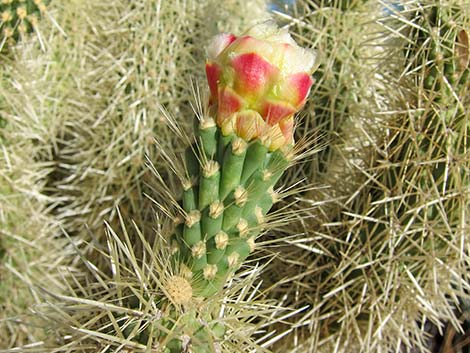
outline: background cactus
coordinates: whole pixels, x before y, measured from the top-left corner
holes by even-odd
[[[15,42],[26,34],[35,31],[40,18],[43,17],[47,9],[48,0],[2,0],[0,3],[0,28],[1,32],[0,43],[0,50],[7,43]]]
[[[282,282],[287,287],[293,283],[298,298],[309,298],[313,309],[301,318],[305,326],[311,325],[308,334],[299,329],[296,336],[300,343],[291,351],[387,351],[418,352],[444,348],[429,343],[439,338],[430,339],[431,327],[448,327],[449,332],[458,332],[468,324],[461,313],[456,313],[455,309],[467,300],[468,292],[462,288],[467,287],[468,221],[465,211],[468,207],[468,123],[468,82],[461,80],[469,69],[460,63],[468,51],[464,31],[468,26],[468,14],[461,3],[408,2],[402,12],[392,19],[387,12],[375,12],[379,28],[373,29],[375,39],[368,42],[370,57],[376,65],[376,79],[370,81],[382,116],[367,115],[370,120],[363,120],[362,138],[351,146],[360,147],[361,140],[371,144],[354,158],[343,158],[343,168],[353,174],[356,190],[351,191],[337,215],[313,229],[307,229],[302,244],[309,244],[309,234],[313,247],[283,252],[286,263],[305,267],[296,271],[305,274],[307,282],[300,276]],[[461,347],[464,339],[456,336],[446,346]],[[356,169],[363,175],[357,178]],[[285,295],[287,288],[278,294]],[[431,74],[435,75],[429,85]]]

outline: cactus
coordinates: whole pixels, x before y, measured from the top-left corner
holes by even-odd
[[[286,32],[279,32],[268,24],[255,27],[239,38],[228,34],[222,34],[216,37],[209,46],[206,70],[210,91],[210,103],[207,114],[201,117],[198,128],[198,141],[186,155],[186,177],[183,184],[182,208],[184,212],[184,220],[173,240],[176,246],[175,258],[183,261],[192,272],[193,286],[196,296],[209,297],[220,291],[228,276],[235,271],[254,249],[256,238],[264,225],[264,220],[275,199],[273,188],[289,164],[293,146],[294,113],[303,106],[313,81],[308,74],[313,68],[315,58],[313,54],[297,46]]]
[[[49,1],[45,0],[0,0],[0,29],[1,33],[0,38],[0,48],[3,48],[5,42],[15,42],[17,41],[26,34],[35,31],[39,19],[44,15],[47,10],[47,5]]]
[[[466,325],[464,307],[468,297],[468,184],[468,115],[468,44],[469,12],[462,2],[411,1],[403,2],[403,13],[367,13],[368,18],[377,18],[379,27],[372,27],[374,38],[368,41],[369,52],[353,71],[357,80],[375,64],[374,79],[367,83],[377,101],[377,117],[370,110],[360,121],[362,125],[350,146],[334,146],[344,157],[340,161],[347,177],[343,182],[347,188],[353,187],[336,213],[326,212],[327,223],[319,224],[314,219],[303,228],[307,234],[301,239],[306,248],[301,250],[286,246],[282,253],[286,263],[295,263],[282,273],[284,288],[279,289],[279,296],[285,296],[287,292],[297,296],[297,305],[310,304],[313,310],[301,320],[309,329],[299,329],[293,335],[300,342],[296,344],[289,338],[277,351],[303,352],[307,351],[332,352],[418,352],[431,350],[428,327],[434,326],[454,336],[455,352],[465,339],[457,333]],[[366,153],[351,154],[345,147],[360,152],[364,142],[370,143]],[[298,31],[306,38],[308,32],[304,21]],[[367,101],[367,92],[358,92],[358,100]],[[285,279],[294,271],[301,274],[293,277],[292,283]],[[275,268],[265,276],[272,277]],[[305,202],[315,202],[304,196]],[[344,126],[340,136],[344,136]]]
[[[468,50],[469,36],[469,30],[461,23],[465,15],[460,6],[456,4],[434,4],[430,3],[426,6],[422,6],[415,8],[411,15],[416,26],[411,27],[408,34],[410,41],[404,48],[408,71],[415,77],[417,85],[431,91],[440,92],[446,87],[448,92],[443,94],[448,95],[453,87],[458,87],[466,84],[469,78],[469,54]]]

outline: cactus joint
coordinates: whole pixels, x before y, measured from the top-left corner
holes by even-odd
[[[235,268],[238,264],[240,255],[236,252],[234,252],[227,257],[228,264],[230,268]]]
[[[262,177],[263,181],[267,181],[272,177],[272,173],[268,170],[266,169],[262,171],[264,172],[263,173]]]
[[[248,197],[247,190],[242,186],[238,186],[235,191],[234,193],[235,203],[237,206],[242,207],[244,206],[248,199]]]
[[[244,140],[240,138],[237,138],[233,140],[232,145],[232,152],[233,154],[238,156],[243,154],[246,150],[248,145],[247,144]]]
[[[264,223],[264,217],[262,208],[256,205],[255,210],[254,210],[258,225],[260,225]]]
[[[251,253],[255,250],[256,246],[255,241],[255,237],[253,236],[254,237],[250,237],[247,241],[247,245],[249,246],[250,252]]]
[[[209,117],[205,117],[207,118],[202,119],[200,123],[200,128],[203,130],[211,128],[216,126],[216,124],[213,118]]]
[[[214,279],[217,273],[218,269],[217,265],[209,264],[204,267],[203,274],[205,279],[208,280]]]
[[[247,221],[243,218],[242,217],[237,225],[237,228],[241,237],[246,237],[248,234],[249,230],[249,226]]]
[[[200,258],[204,255],[206,254],[206,245],[204,241],[200,241],[194,245],[191,249],[192,255],[195,259],[199,259]]]

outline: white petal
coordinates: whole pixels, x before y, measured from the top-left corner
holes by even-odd
[[[216,59],[219,54],[232,42],[234,37],[232,34],[226,33],[221,33],[213,37],[213,38],[207,47],[207,55],[210,61]]]

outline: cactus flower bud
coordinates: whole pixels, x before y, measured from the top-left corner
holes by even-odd
[[[263,24],[253,28],[238,38],[230,34],[219,34],[212,41],[208,49],[208,60],[206,64],[206,73],[211,94],[210,101],[217,123],[224,135],[234,133],[246,141],[266,137],[270,150],[275,150],[283,146],[293,143],[293,115],[304,105],[313,81],[310,75],[314,68],[315,54],[311,51],[299,47],[285,30],[281,30],[270,24]]]

